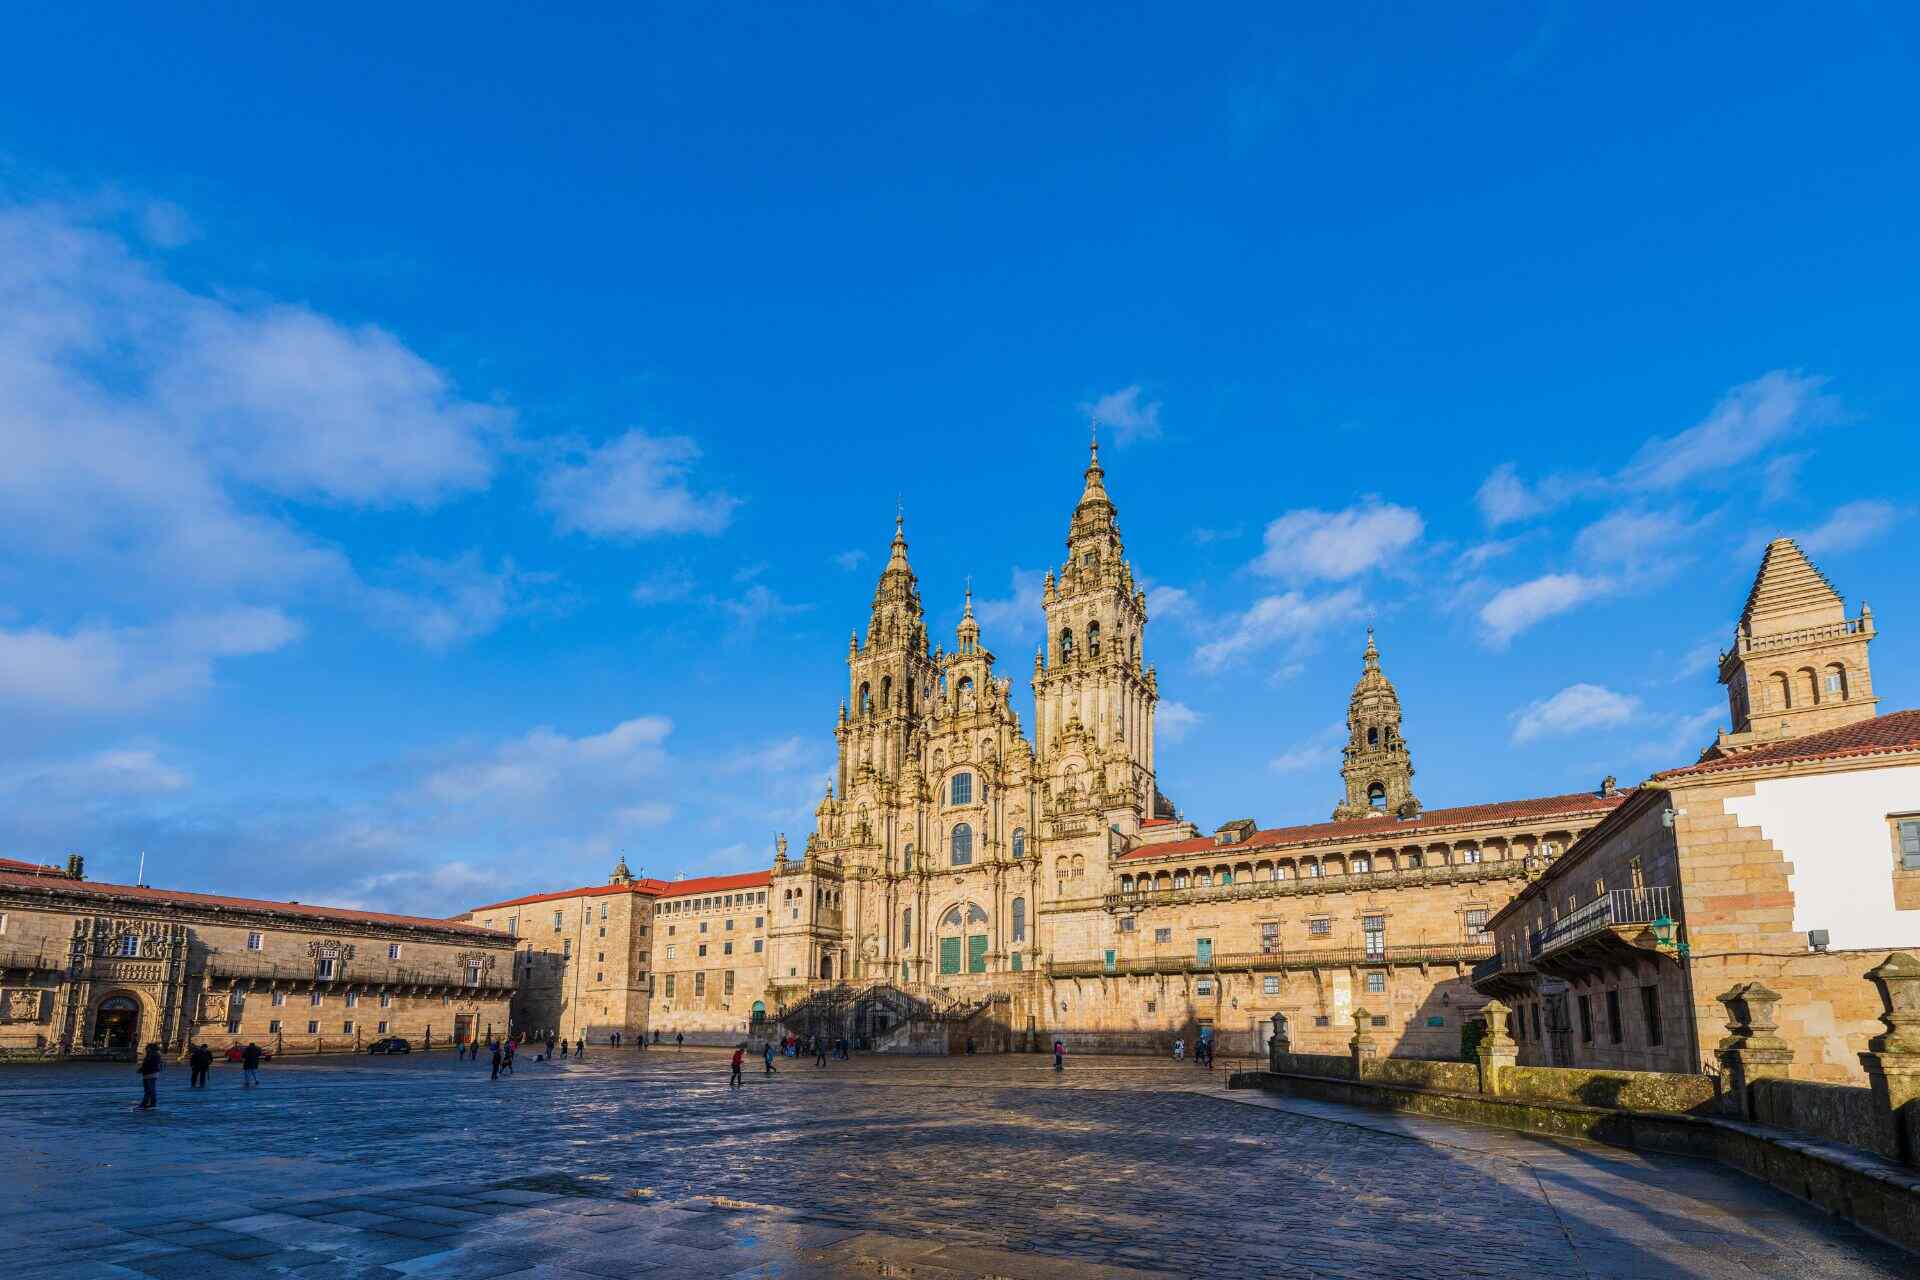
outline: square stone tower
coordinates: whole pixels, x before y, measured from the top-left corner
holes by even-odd
[[[1783,738],[1797,737],[1874,718],[1875,712],[1867,649],[1875,633],[1872,610],[1864,601],[1857,617],[1848,619],[1843,599],[1791,538],[1779,538],[1768,544],[1737,626],[1733,646],[1719,657],[1719,680],[1727,687],[1732,731],[1723,731],[1702,758],[1729,755]]]

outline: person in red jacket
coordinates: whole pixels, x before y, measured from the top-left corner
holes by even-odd
[[[736,1047],[731,1059],[730,1088],[742,1088],[742,1075],[744,1055],[744,1044]]]

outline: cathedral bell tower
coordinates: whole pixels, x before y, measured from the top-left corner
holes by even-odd
[[[1334,821],[1387,816],[1413,817],[1421,811],[1410,785],[1414,771],[1401,730],[1401,709],[1395,688],[1382,672],[1371,626],[1363,656],[1363,672],[1351,695],[1347,720],[1350,738],[1343,751],[1342,774],[1346,791],[1345,800],[1333,810]]]
[[[835,736],[839,739],[838,793],[844,799],[865,784],[897,785],[909,754],[914,730],[923,721],[935,677],[916,577],[908,561],[903,516],[897,516],[889,558],[876,586],[864,643],[857,634],[849,638],[849,699],[842,706]]]
[[[1126,809],[1138,820],[1153,816],[1155,801],[1153,739],[1158,676],[1144,662],[1146,599],[1126,561],[1114,505],[1105,488],[1096,437],[1067,540],[1067,558],[1056,577],[1050,570],[1042,587],[1048,637],[1036,656],[1033,682],[1036,710],[1035,737],[1037,754],[1054,795],[1056,813],[1068,807],[1099,813],[1110,822]]]

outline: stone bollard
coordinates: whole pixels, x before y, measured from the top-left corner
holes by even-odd
[[[1278,1073],[1283,1069],[1282,1060],[1290,1055],[1291,1051],[1289,1026],[1285,1014],[1281,1012],[1277,1012],[1272,1015],[1272,1034],[1269,1044],[1269,1070]]]
[[[1728,1010],[1727,1028],[1730,1034],[1719,1042],[1716,1053],[1727,1072],[1731,1102],[1743,1119],[1760,1119],[1752,1086],[1760,1079],[1789,1079],[1794,1053],[1775,1033],[1774,1008],[1781,996],[1757,981],[1738,984],[1717,998]]]
[[[1487,1029],[1478,1046],[1479,1087],[1481,1092],[1493,1096],[1499,1096],[1503,1090],[1502,1073],[1517,1064],[1517,1045],[1508,1032],[1511,1010],[1496,998],[1487,1002],[1482,1011]]]
[[[1876,1147],[1881,1153],[1916,1167],[1920,1162],[1920,1072],[1920,961],[1908,953],[1894,953],[1865,975],[1878,986],[1886,1009],[1880,1017],[1888,1030],[1869,1041],[1868,1051],[1859,1055],[1881,1119],[1881,1132]]]
[[[1355,1026],[1355,1032],[1349,1043],[1352,1078],[1357,1081],[1363,1078],[1366,1064],[1376,1056],[1375,1042],[1371,1034],[1371,1015],[1365,1008],[1357,1008],[1352,1015]]]

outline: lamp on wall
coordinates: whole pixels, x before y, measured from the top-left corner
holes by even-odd
[[[1673,919],[1663,913],[1660,917],[1652,922],[1650,926],[1657,945],[1662,948],[1671,947],[1675,928],[1675,923]]]

